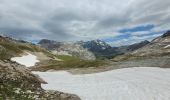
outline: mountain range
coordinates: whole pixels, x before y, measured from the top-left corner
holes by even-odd
[[[111,46],[105,42],[101,40],[96,40],[86,41],[78,41],[73,43],[61,42],[54,41],[52,40],[42,39],[38,44],[42,47],[55,53],[56,54],[62,55],[63,54],[68,55],[72,55],[77,56],[85,60],[95,60],[95,58],[102,59],[108,58],[112,58],[118,55],[121,55],[126,53],[129,52],[136,50],[146,45],[151,42],[146,40],[139,43],[137,43],[130,45],[126,46],[114,47]]]
[[[19,100],[28,99],[38,99],[42,100],[44,99],[59,98],[55,100],[80,100],[80,98],[73,94],[69,94],[56,91],[49,91],[41,89],[41,83],[45,84],[46,82],[36,75],[30,71],[38,71],[63,70],[77,68],[89,68],[93,67],[98,68],[110,66],[113,66],[113,68],[132,67],[148,66],[151,67],[164,67],[169,68],[170,64],[170,31],[166,31],[163,35],[156,38],[151,41],[150,42],[146,40],[141,42],[126,46],[114,47],[111,46],[105,42],[100,40],[84,41],[80,41],[72,43],[60,42],[44,39],[39,42],[38,45],[25,41],[2,36],[0,36],[0,83],[1,87],[0,94],[0,98],[5,100],[14,98]],[[28,68],[13,61],[11,61],[11,58],[21,56],[28,54],[29,53],[35,55],[39,61],[35,66]],[[107,59],[111,59],[108,61]],[[108,64],[109,61],[109,65]]]

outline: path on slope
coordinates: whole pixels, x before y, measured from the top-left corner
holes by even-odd
[[[65,71],[53,72],[33,72],[40,75],[48,84],[43,85],[41,86],[45,89],[59,90],[59,91],[71,93],[76,94],[83,100],[170,100],[170,69],[155,68],[147,67],[138,67],[134,68],[128,68],[120,69],[104,72],[92,74],[77,75],[73,75]]]

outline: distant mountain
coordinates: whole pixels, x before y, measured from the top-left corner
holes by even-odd
[[[149,41],[145,40],[146,41],[142,41],[138,43],[137,43],[127,46],[127,51],[133,51],[145,46],[150,43]]]
[[[85,48],[88,48],[89,50],[95,52],[93,51],[98,52],[103,51],[107,49],[111,49],[112,47],[110,45],[103,41],[99,40],[91,40],[93,41],[82,42],[84,41],[76,42],[81,45]]]
[[[46,39],[42,39],[38,44],[40,44],[41,47],[42,45],[42,47],[47,49],[50,50],[55,50],[55,49],[60,47],[62,44],[62,42],[58,42],[51,40]]]
[[[94,60],[95,58],[95,57],[100,59],[107,58],[112,58],[116,56],[124,54],[128,52],[131,52],[144,46],[148,44],[150,42],[146,40],[139,43],[137,43],[127,46],[113,47],[108,44],[105,42],[101,40],[83,41],[79,41],[74,43],[58,42],[52,40],[42,39],[38,44],[42,47],[47,49],[51,51],[55,54],[60,55],[70,55],[80,57],[81,59],[90,60]]]
[[[157,58],[162,59],[161,63],[162,62],[163,64],[161,65],[168,66],[170,65],[170,63],[168,63],[169,61],[168,62],[170,55],[170,31],[168,31],[166,32],[161,36],[154,39],[149,43],[141,48],[138,49],[133,51],[134,52],[130,52],[124,55],[119,56],[114,58],[113,60],[119,61],[123,60],[138,59],[154,58],[155,58],[159,57]],[[163,62],[163,57],[165,59]],[[156,60],[159,61],[161,60]]]
[[[86,42],[80,41],[76,43],[78,44],[85,48],[94,53],[97,58],[110,58],[117,55],[122,54],[118,51],[117,50],[117,49],[110,46],[110,45],[103,41],[99,40],[91,40],[93,41],[88,41]]]
[[[83,48],[81,45],[74,43],[58,42],[50,40],[44,39],[42,40],[38,43],[41,47],[46,48],[46,49],[51,51],[52,52],[54,53],[52,54],[60,55],[75,56],[81,58],[79,59],[88,60],[94,60],[96,59],[93,53],[92,53],[87,49]]]
[[[150,43],[149,41],[145,40],[138,43],[135,43],[130,45],[117,47],[117,49],[118,51],[123,53],[124,54],[134,51],[143,47]]]
[[[125,53],[133,51],[138,49],[148,44],[150,42],[146,40],[139,43],[137,43],[130,45],[126,46],[114,47],[111,46],[105,42],[100,40],[94,40],[85,42],[82,41],[76,42],[81,45],[85,48],[86,48],[90,51],[94,53],[96,57],[103,58],[112,58],[119,55],[125,54]]]

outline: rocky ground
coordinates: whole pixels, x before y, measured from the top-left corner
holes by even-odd
[[[25,67],[14,62],[9,61],[7,60],[3,60],[5,61],[0,61],[0,100],[80,100],[80,98],[78,96],[71,94],[64,93],[56,91],[48,90],[50,91],[44,90],[41,88],[41,84],[45,84],[46,82],[44,81],[36,75],[33,74]]]

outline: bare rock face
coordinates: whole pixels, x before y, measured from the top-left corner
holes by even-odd
[[[80,100],[80,98],[78,96],[71,94],[64,93],[56,91],[47,91],[42,89],[41,86],[42,83],[46,83],[42,79],[33,74],[25,67],[14,62],[8,61],[9,60],[1,61],[0,59],[0,99],[5,100]]]

